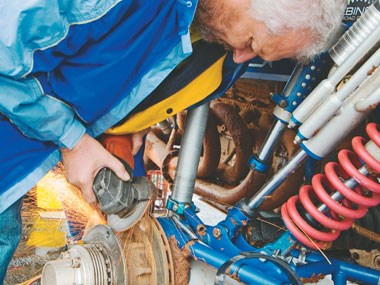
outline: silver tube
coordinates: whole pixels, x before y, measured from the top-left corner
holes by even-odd
[[[288,162],[285,166],[272,177],[249,201],[248,206],[251,210],[253,210],[260,206],[267,196],[271,195],[286,178],[297,169],[308,156],[306,152],[300,149]]]
[[[339,83],[344,76],[362,59],[365,54],[379,42],[380,38],[380,29],[378,29],[380,22],[376,28],[364,39],[362,43],[353,50],[349,55],[345,57],[345,61],[344,61],[331,73],[329,75],[328,79],[332,82],[334,86]]]
[[[189,111],[186,120],[184,135],[182,139],[178,162],[174,182],[174,187],[172,197],[173,200],[182,203],[191,203],[193,194],[197,170],[201,153],[204,134],[207,122],[209,107],[209,103],[206,103],[198,107]]]
[[[355,187],[358,185],[357,181],[353,178],[349,178],[351,179],[346,180],[344,184],[349,188],[353,189]],[[341,202],[344,198],[344,197],[340,192],[336,191],[331,196],[332,199],[338,202]],[[319,211],[325,213],[323,212],[327,212],[328,208],[328,206],[324,204],[321,204],[318,208]],[[362,166],[359,170],[360,173],[364,175],[368,175],[369,173],[365,166]]]
[[[265,139],[263,144],[258,154],[258,158],[263,161],[266,162],[269,160],[273,152],[274,148],[278,145],[279,141],[279,139],[282,135],[284,130],[286,129],[286,125],[280,121],[276,120],[266,138]]]

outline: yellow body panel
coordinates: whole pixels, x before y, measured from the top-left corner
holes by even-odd
[[[27,246],[32,247],[43,247],[54,248],[61,247],[65,246],[67,242],[66,237],[66,233],[64,229],[64,225],[65,221],[61,219],[43,218],[39,216],[34,217],[33,225],[29,237],[27,241]]]
[[[166,119],[191,106],[204,99],[217,89],[222,80],[222,69],[225,56],[223,56],[187,85],[179,91],[167,98],[152,106],[147,109],[133,115],[124,124],[109,129],[106,133],[119,135],[138,132]]]
[[[57,182],[55,177],[53,173],[49,172],[45,177],[38,182],[36,186],[37,206],[40,208],[50,210],[62,210],[63,208],[60,197],[59,196],[59,192],[56,190],[54,190]]]

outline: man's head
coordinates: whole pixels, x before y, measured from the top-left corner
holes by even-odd
[[[240,63],[257,56],[269,61],[278,60],[284,58],[293,58],[304,60],[309,58],[325,49],[328,41],[340,26],[344,8],[346,4],[346,0],[199,0],[199,5],[197,9],[197,22],[205,40],[222,43],[229,50],[233,51],[234,62]]]

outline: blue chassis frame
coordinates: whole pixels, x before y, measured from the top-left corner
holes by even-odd
[[[246,252],[255,252],[271,255],[276,254],[278,258],[288,260],[303,260],[305,264],[296,264],[290,261],[290,267],[301,278],[314,278],[321,274],[326,275],[331,274],[335,285],[345,285],[347,280],[361,282],[365,284],[380,284],[380,272],[354,264],[332,258],[328,258],[331,263],[320,253],[312,250],[306,253],[294,248],[296,241],[288,231],[273,243],[268,244],[261,248],[255,248],[248,244],[238,231],[255,217],[251,217],[238,207],[234,207],[229,210],[225,219],[214,226],[205,225],[197,215],[197,209],[194,204],[184,209],[183,215],[180,216],[181,220],[171,217],[159,217],[158,220],[168,237],[174,236],[178,242],[178,247],[182,249],[187,248],[194,259],[204,262],[218,269],[233,258]],[[283,270],[272,262],[256,258],[238,260],[229,267],[228,274],[247,284],[290,284],[289,278]],[[185,231],[183,226],[190,229]]]

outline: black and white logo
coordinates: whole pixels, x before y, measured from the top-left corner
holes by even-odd
[[[345,23],[352,23],[356,21],[365,11],[372,3],[376,1],[377,0],[348,0],[348,5],[346,9],[344,14],[343,21]]]

